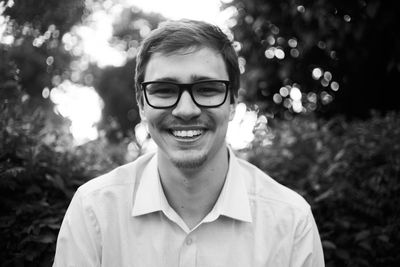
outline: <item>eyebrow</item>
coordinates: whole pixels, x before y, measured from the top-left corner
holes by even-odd
[[[194,82],[206,80],[221,80],[219,79],[214,77],[198,75],[191,75],[190,80],[191,78],[191,82]],[[162,81],[169,82],[180,83],[179,79],[174,77],[162,77],[154,80],[152,81]]]

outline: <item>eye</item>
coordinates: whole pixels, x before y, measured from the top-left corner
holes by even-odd
[[[148,95],[156,97],[164,98],[173,97],[177,95],[179,91],[179,89],[176,85],[172,84],[162,83],[151,83],[153,84],[148,84],[146,87],[146,91]]]
[[[208,96],[212,96],[221,94],[225,94],[226,90],[226,87],[224,83],[220,82],[205,82],[207,83],[202,83],[196,84],[193,88],[194,93],[201,95]]]

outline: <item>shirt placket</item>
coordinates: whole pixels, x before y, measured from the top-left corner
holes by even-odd
[[[196,267],[197,244],[195,236],[195,235],[192,234],[188,234],[185,239],[182,245],[180,252],[179,263],[179,267]]]

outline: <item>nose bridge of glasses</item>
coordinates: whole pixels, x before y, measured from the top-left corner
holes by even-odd
[[[182,94],[186,91],[187,92],[190,94],[192,94],[192,90],[193,84],[178,84],[179,88],[179,90],[180,92],[178,93]]]
[[[186,90],[182,91],[181,90],[181,95],[176,104],[173,108],[172,111],[172,115],[179,117],[185,120],[190,119],[197,116],[201,113],[201,110],[194,100],[189,92],[185,92]]]
[[[194,95],[192,89],[194,84],[179,84],[179,91],[178,102],[180,102],[185,92],[187,93],[187,95],[193,103],[193,104],[197,105],[195,98],[194,100]],[[178,104],[180,103],[176,103]]]
[[[192,84],[180,84],[179,87],[179,93],[177,105],[179,105],[183,102],[186,104],[187,101],[192,102],[191,105],[193,105],[197,106],[197,104],[195,100],[194,99],[192,91]]]

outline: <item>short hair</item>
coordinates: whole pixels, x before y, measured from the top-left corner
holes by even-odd
[[[141,84],[144,80],[146,66],[151,57],[155,53],[170,54],[187,49],[200,49],[206,47],[214,50],[221,55],[226,66],[230,84],[231,91],[236,97],[240,84],[240,72],[238,64],[238,57],[232,43],[219,27],[205,22],[184,19],[176,21],[168,21],[160,24],[158,28],[154,30],[142,41],[136,60],[135,78],[136,98],[139,104],[141,104]]]

